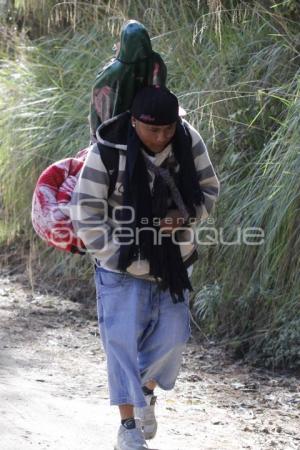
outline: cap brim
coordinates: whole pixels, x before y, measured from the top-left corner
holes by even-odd
[[[187,113],[185,109],[179,105],[179,108],[178,113],[180,117],[183,117],[187,115]]]

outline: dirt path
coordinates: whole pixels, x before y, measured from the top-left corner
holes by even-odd
[[[95,312],[83,304],[72,302],[56,296],[35,294],[21,285],[17,278],[9,278],[2,275],[0,281],[0,450],[52,449],[57,450],[112,450],[119,421],[116,408],[110,407],[108,399],[105,359],[100,346]],[[300,448],[300,394],[299,381],[296,377],[276,376],[264,371],[254,370],[230,360],[218,346],[198,344],[194,335],[188,346],[184,359],[184,364],[175,389],[170,392],[158,391],[159,402],[157,411],[159,423],[158,438],[149,443],[153,449],[166,450],[211,450],[270,449],[287,450]]]

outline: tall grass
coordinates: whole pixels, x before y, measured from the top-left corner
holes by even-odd
[[[41,170],[54,161],[73,154],[88,143],[89,136],[87,119],[90,90],[97,71],[111,56],[111,48],[125,19],[135,18],[143,22],[151,34],[154,49],[161,53],[168,66],[168,84],[177,94],[188,115],[188,120],[200,131],[208,145],[213,162],[221,179],[222,193],[214,217],[216,229],[223,228],[227,240],[235,238],[237,228],[261,227],[265,235],[264,245],[200,245],[200,259],[194,274],[195,289],[194,308],[199,323],[206,331],[223,337],[238,354],[269,367],[296,367],[300,365],[299,344],[300,340],[299,299],[299,81],[299,30],[292,1],[285,10],[274,2],[267,9],[262,2],[214,1],[195,2],[186,0],[177,2],[147,1],[149,2],[73,2],[55,7],[54,2],[48,16],[47,29],[57,32],[29,43],[25,37],[14,50],[15,58],[2,57],[0,69],[1,114],[0,133],[0,191],[4,205],[4,218],[1,222],[2,241],[20,238],[30,249],[30,261],[44,270],[51,267],[48,279],[62,280],[66,277],[73,282],[80,265],[82,278],[91,276],[87,265],[80,264],[79,259],[42,247],[32,234],[30,220],[30,205],[33,187]],[[63,33],[57,31],[64,21],[70,27]],[[71,5],[73,9],[68,16],[62,11]],[[40,6],[50,6],[50,2],[41,2]]]
[[[263,230],[265,237],[264,245],[218,245],[214,248],[202,248],[206,261],[202,268],[198,266],[197,280],[201,287],[195,301],[195,307],[199,320],[210,330],[217,330],[240,355],[247,354],[248,358],[259,362],[269,367],[297,367],[300,363],[300,321],[297,312],[300,304],[299,283],[299,218],[300,192],[299,171],[300,167],[299,142],[299,50],[297,44],[300,29],[291,22],[284,22],[285,34],[277,30],[277,16],[274,21],[269,13],[258,7],[247,19],[247,24],[243,30],[243,37],[229,38],[223,33],[223,60],[220,54],[218,72],[220,77],[221,91],[229,88],[229,82],[236,86],[230,101],[221,94],[221,104],[224,109],[221,118],[219,104],[216,115],[214,107],[219,100],[213,101],[209,112],[218,152],[223,135],[223,153],[218,166],[223,178],[223,191],[217,211],[217,226],[223,228],[227,240],[235,240],[238,228],[244,230],[248,227],[257,227]],[[226,29],[232,35],[236,30]],[[209,274],[211,282],[206,282]],[[232,44],[226,48],[226,42]]]

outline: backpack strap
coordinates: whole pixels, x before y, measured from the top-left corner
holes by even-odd
[[[117,179],[119,168],[119,151],[103,145],[98,142],[97,145],[102,161],[105,167],[109,177],[109,182],[108,197],[110,197],[114,191]]]

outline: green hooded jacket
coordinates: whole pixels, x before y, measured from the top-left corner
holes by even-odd
[[[166,85],[167,70],[165,64],[159,54],[153,51],[149,35],[145,27],[140,23],[133,20],[126,22],[121,31],[120,43],[120,47],[118,55],[98,73],[95,83],[92,90],[89,121],[90,120],[91,141],[96,142],[96,131],[100,124],[110,118],[130,109],[135,93],[141,88],[147,85]]]

